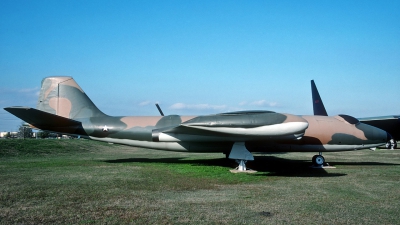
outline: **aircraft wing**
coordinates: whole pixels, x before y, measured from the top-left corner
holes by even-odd
[[[202,116],[196,117],[177,126],[156,129],[152,131],[152,141],[159,142],[195,141],[236,141],[266,140],[288,140],[299,139],[303,136],[305,131],[308,127],[308,122],[302,118],[297,116],[266,111],[250,111],[245,112],[239,112]]]
[[[43,130],[49,130],[62,133],[75,134],[82,135],[86,135],[82,127],[81,122],[59,116],[39,110],[33,108],[25,107],[8,107],[4,109],[22,120],[28,123],[33,127]]]

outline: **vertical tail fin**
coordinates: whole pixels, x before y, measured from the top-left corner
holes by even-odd
[[[79,118],[96,117],[105,116],[105,114],[99,110],[80,87],[75,81],[72,77],[48,77],[43,79],[38,102],[37,105],[37,109],[67,118],[72,119]]]
[[[327,116],[328,116],[327,112],[326,111],[323,103],[316,86],[313,79],[312,81],[311,79],[312,98],[313,102],[313,107],[314,115]]]

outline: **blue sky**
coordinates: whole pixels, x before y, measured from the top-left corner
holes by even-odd
[[[269,110],[303,115],[312,113],[310,80],[314,79],[329,114],[347,114],[360,117],[400,114],[400,98],[400,1],[215,1],[55,1],[1,0],[0,5],[0,131],[16,130],[21,121],[1,109],[8,106],[35,106],[42,78],[57,75],[72,76],[101,110],[110,115],[159,115],[154,103],[159,102],[165,114],[197,115],[239,110]]]

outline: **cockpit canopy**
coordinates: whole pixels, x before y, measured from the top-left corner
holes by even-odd
[[[356,125],[360,123],[361,122],[357,119],[351,116],[343,114],[339,114],[338,116],[342,118],[342,119],[350,124]]]

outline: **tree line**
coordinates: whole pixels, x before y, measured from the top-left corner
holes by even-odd
[[[20,123],[22,124],[18,127],[18,131],[16,133],[14,132],[7,132],[4,136],[4,138],[15,138],[24,139],[35,138],[34,133],[31,127],[28,126],[24,123]],[[45,139],[46,138],[56,138],[61,136],[61,134],[56,133],[47,131],[43,131],[41,130],[37,132],[36,133],[37,138]]]

